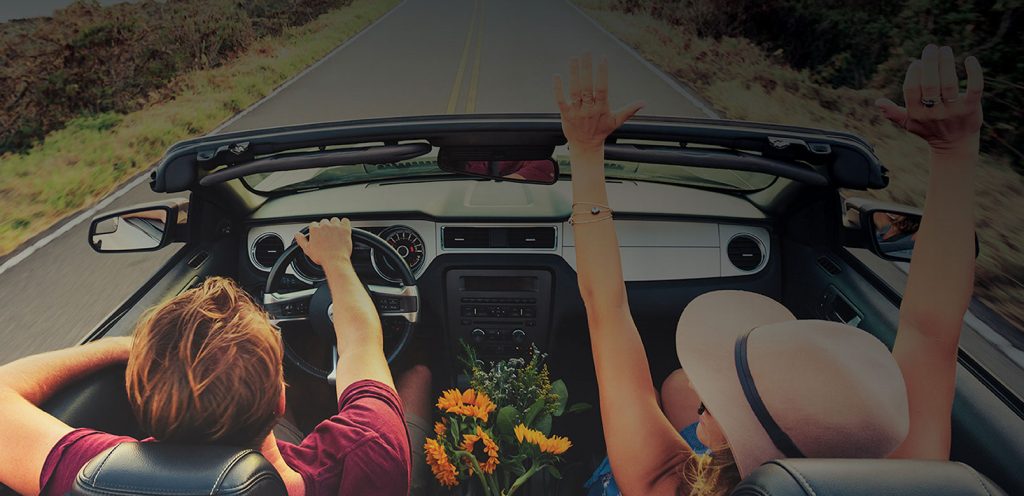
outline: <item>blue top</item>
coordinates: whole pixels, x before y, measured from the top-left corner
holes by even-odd
[[[584,486],[588,489],[587,496],[620,496],[621,494],[614,479],[608,458],[605,458],[589,479]],[[698,423],[695,422],[681,430],[680,433],[684,440],[696,454],[705,454],[709,452],[708,448],[702,444],[696,434]]]

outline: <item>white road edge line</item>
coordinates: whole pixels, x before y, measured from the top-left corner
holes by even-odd
[[[0,276],[4,273],[73,228],[97,214],[100,209],[104,208],[130,190],[140,185],[149,178],[152,167],[143,172],[137,177],[113,192],[91,207],[53,231],[8,259],[0,267]],[[404,0],[388,12],[334,49],[315,63],[311,65],[298,74],[287,80],[276,88],[270,93],[249,107],[236,114],[207,134],[207,136],[216,134],[246,115],[259,106],[323,63],[342,49],[346,47],[388,17],[408,1]]]
[[[671,76],[640,55],[634,48],[628,45],[608,31],[598,22],[577,6],[570,0],[565,0],[567,4],[573,8],[594,25],[599,30],[614,40],[615,42],[641,62],[644,66],[655,74],[671,87],[688,99],[690,103],[699,109],[708,117],[714,119],[721,119],[721,116],[694,95]],[[734,176],[750,188],[753,188],[747,181],[734,170],[730,170]]]
[[[599,30],[612,39],[630,54],[640,61],[643,65],[661,78],[666,83],[671,87],[686,97],[690,102],[693,105],[703,112],[708,118],[718,119],[722,118],[716,112],[695,96],[672,77],[640,55],[636,50],[619,39],[608,31],[593,18],[569,0],[564,0],[567,4],[578,12],[582,16],[589,21]]]

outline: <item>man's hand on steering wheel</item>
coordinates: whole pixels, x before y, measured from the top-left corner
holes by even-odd
[[[310,224],[308,237],[301,232],[295,234],[295,241],[311,261],[327,270],[329,264],[341,262],[349,265],[353,248],[352,239],[352,229],[350,221],[346,218],[340,220],[335,216],[329,220],[325,219]]]
[[[325,337],[332,335],[337,339],[337,364],[332,372],[310,363],[285,344],[285,356],[288,361],[310,375],[336,383],[339,393],[355,380],[370,378],[389,385],[393,382],[387,364],[398,356],[405,348],[418,320],[419,302],[415,276],[400,254],[384,240],[372,232],[352,227],[348,219],[331,218],[313,222],[294,237],[295,243],[285,249],[268,274],[263,297],[263,306],[276,324],[307,322],[311,330]],[[354,241],[366,246],[401,271],[401,286],[363,284],[351,261]],[[282,280],[288,268],[301,253],[324,270],[327,284],[317,284],[307,288],[282,290]],[[387,350],[383,349],[382,317],[400,325],[391,335]]]

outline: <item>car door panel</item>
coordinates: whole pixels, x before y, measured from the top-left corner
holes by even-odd
[[[851,255],[835,252],[822,247],[814,247],[792,242],[787,244],[784,257],[783,301],[798,318],[829,318],[837,320],[832,313],[822,311],[821,303],[831,293],[845,301],[862,317],[858,327],[874,335],[891,348],[897,331],[899,310],[891,291]],[[985,474],[1012,494],[1024,494],[1024,478],[1019,471],[1018,460],[1024,459],[1024,419],[986,384],[984,371],[970,371],[971,358],[961,353],[953,412],[953,442],[951,458],[968,464]]]

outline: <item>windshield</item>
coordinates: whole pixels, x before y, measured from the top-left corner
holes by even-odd
[[[416,159],[386,164],[372,164],[348,165],[256,174],[245,176],[242,179],[249,188],[259,193],[277,193],[292,192],[358,183],[371,182],[395,178],[408,178],[451,175],[438,168],[435,161]]]
[[[267,173],[253,174],[242,178],[247,187],[258,193],[267,194],[284,194],[313,189],[393,179],[427,179],[439,176],[466,178],[440,170],[435,160],[422,158],[386,164],[349,165]],[[772,184],[776,176],[755,172],[619,161],[607,161],[606,166],[606,178],[614,179],[652,182],[744,192],[760,190]],[[559,155],[555,157],[559,164],[560,178],[564,180],[569,178],[571,173],[567,156]]]

